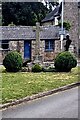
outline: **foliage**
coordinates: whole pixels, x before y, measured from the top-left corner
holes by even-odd
[[[42,67],[38,64],[34,64],[36,65],[33,65],[32,70],[32,72],[41,72],[42,71]]]
[[[3,61],[3,64],[8,72],[15,72],[19,71],[22,67],[22,58],[20,53],[19,55],[19,53],[15,51],[12,51],[8,53],[5,57]]]
[[[12,22],[7,26],[14,26],[16,25]]]
[[[46,6],[42,5],[44,4],[40,2],[2,2],[2,9],[3,7],[2,12],[2,17],[3,15],[2,20],[2,25],[6,26],[10,24],[12,22],[16,25],[22,25],[31,26],[36,25],[34,24],[38,21],[39,23],[46,15],[49,11]]]
[[[60,72],[69,72],[72,68],[76,67],[77,63],[77,61],[73,55],[69,52],[65,51],[67,52],[62,52],[58,54],[55,60],[54,65],[56,70]]]
[[[63,86],[74,83],[78,82],[78,77],[80,73],[80,67],[73,68],[71,71],[72,72],[65,73],[61,72],[63,73],[56,72],[52,73],[54,72],[47,72],[43,73],[45,72],[35,73],[35,74],[31,72],[20,72],[14,73],[4,72],[5,68],[2,68],[2,70],[1,69],[2,66],[0,66],[0,71],[2,71],[2,78],[3,79],[0,79],[2,83],[2,103],[5,103],[20,99],[21,98],[25,98],[23,97],[34,95],[32,94],[37,94],[37,93],[46,91],[58,88],[62,86]]]
[[[69,31],[71,27],[70,23],[68,22],[63,22],[63,27],[67,30]],[[58,25],[61,27],[61,23],[60,21]]]

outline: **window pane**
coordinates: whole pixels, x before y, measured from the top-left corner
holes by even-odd
[[[54,49],[54,41],[50,41],[50,49]]]
[[[45,41],[45,50],[51,51],[49,50],[54,50],[54,41],[52,40],[47,40],[49,41]]]
[[[45,41],[45,49],[49,49],[49,41]]]
[[[7,40],[3,40],[2,43],[2,49],[8,49],[9,47],[9,42]]]

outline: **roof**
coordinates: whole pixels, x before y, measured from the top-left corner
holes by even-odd
[[[35,28],[31,26],[3,26],[1,27],[0,28],[0,32],[2,29],[2,40],[32,40],[36,39],[36,31],[32,30]],[[51,26],[40,26],[41,31],[40,32],[40,39],[58,39],[59,37],[59,32],[60,28],[58,26],[54,26],[50,25]]]
[[[57,6],[56,7],[53,11],[48,14],[47,15],[41,22],[44,23],[44,22],[53,21],[56,16],[60,16],[62,7],[61,8],[62,4],[63,3],[60,4]]]

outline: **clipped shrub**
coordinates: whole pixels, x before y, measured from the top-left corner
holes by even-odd
[[[8,53],[5,57],[3,61],[3,65],[5,66],[6,70],[6,71],[11,72],[15,72],[19,71],[22,67],[22,63],[23,65],[22,60],[21,54],[15,51],[12,51]]]
[[[38,64],[34,64],[36,65],[33,65],[32,70],[32,72],[41,72],[42,71],[42,67]]]
[[[72,68],[76,67],[77,63],[77,60],[75,58],[70,52],[67,51],[59,53],[55,59],[54,64],[56,70],[60,72],[67,72],[71,71]]]

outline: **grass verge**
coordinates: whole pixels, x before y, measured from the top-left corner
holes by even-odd
[[[64,73],[55,72],[57,73],[53,72],[54,73],[50,72],[48,72],[42,73],[44,72],[38,73],[23,72],[11,73],[5,72],[5,68],[0,68],[0,73],[2,69],[2,72],[2,99],[2,103],[5,103],[10,102],[14,100],[22,98],[28,96],[30,96],[37,93],[53,89],[61,87],[69,84],[78,82],[78,76],[80,71],[80,67],[75,67],[77,68],[73,68],[71,72],[67,73],[62,72]]]

